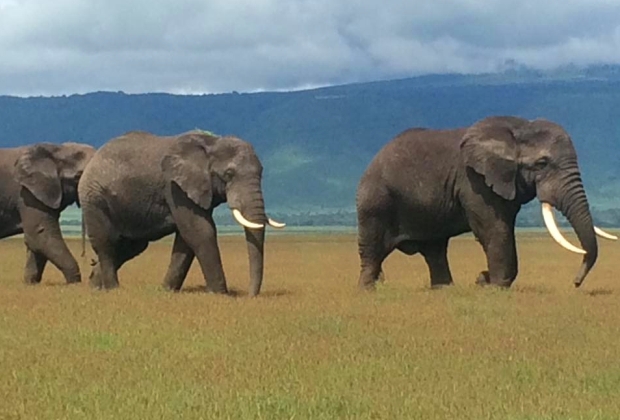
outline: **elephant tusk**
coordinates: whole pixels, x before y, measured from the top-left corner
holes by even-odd
[[[278,222],[270,218],[268,218],[268,224],[273,227],[278,229],[283,228],[286,226],[286,223],[284,223]]]
[[[557,226],[553,212],[552,206],[548,203],[542,203],[542,212],[544,221],[547,228],[550,234],[555,241],[560,245],[570,251],[580,254],[586,254],[586,251],[573,245],[567,240],[564,237],[559,230]]]
[[[614,235],[610,234],[595,226],[594,227],[595,234],[603,238],[610,240],[618,240],[618,237]]]
[[[233,208],[232,213],[236,221],[241,225],[247,228],[252,229],[260,229],[264,228],[264,225],[248,221],[248,220],[244,218],[240,211],[238,209],[234,209]]]

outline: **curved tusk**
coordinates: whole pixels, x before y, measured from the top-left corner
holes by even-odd
[[[254,229],[260,229],[264,227],[264,225],[248,221],[248,220],[244,218],[240,211],[238,209],[234,209],[233,208],[232,213],[236,221],[241,225],[247,228]]]
[[[547,228],[550,234],[555,241],[563,247],[572,252],[580,254],[586,254],[586,251],[573,245],[565,239],[559,230],[557,226],[553,212],[552,206],[548,203],[542,203],[542,212],[544,221]]]
[[[595,226],[594,227],[595,234],[603,238],[610,240],[618,240],[618,237],[614,235],[610,234]]]
[[[273,227],[276,228],[283,228],[287,225],[284,223],[278,222],[270,218],[268,218],[268,224]]]

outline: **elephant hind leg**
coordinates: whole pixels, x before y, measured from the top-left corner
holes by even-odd
[[[89,203],[83,203],[83,213],[84,223],[87,228],[87,234],[92,248],[97,257],[97,261],[93,263],[89,278],[91,286],[98,289],[111,289],[119,287],[116,264],[116,243],[119,239],[119,235],[112,224],[107,214],[103,211],[101,207],[96,207]]]
[[[447,258],[447,250],[449,238],[427,242],[421,245],[420,250],[429,268],[431,284],[431,287],[438,287],[452,284],[453,281]]]
[[[111,289],[119,287],[118,276],[118,271],[124,263],[132,259],[144,251],[148,245],[148,241],[144,240],[133,240],[121,237],[115,242],[111,242],[103,243],[99,242],[91,243],[93,248],[99,259],[94,265],[90,278],[91,286],[100,289]]]
[[[393,250],[394,246],[388,238],[388,233],[382,220],[377,217],[364,218],[364,222],[359,224],[358,235],[358,250],[361,268],[358,283],[360,289],[372,290],[375,286],[376,282],[383,279],[382,263]]]

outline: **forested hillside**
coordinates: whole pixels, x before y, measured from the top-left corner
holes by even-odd
[[[411,126],[448,127],[467,125],[487,115],[508,114],[530,118],[544,117],[562,124],[572,136],[579,154],[584,178],[597,220],[603,225],[620,224],[620,101],[620,70],[608,66],[579,70],[571,69],[550,73],[521,70],[507,73],[476,76],[449,75],[429,76],[400,80],[348,85],[285,93],[236,93],[186,96],[154,93],[135,95],[107,92],[57,97],[0,97],[0,145],[4,147],[43,141],[59,142],[73,140],[100,146],[109,139],[130,130],[146,130],[160,134],[175,134],[197,127],[222,134],[235,134],[253,143],[265,166],[264,186],[267,205],[273,214],[285,215],[296,224],[354,223],[354,201],[357,181],[374,154],[394,135]],[[521,224],[536,225],[541,222],[537,209],[527,209],[520,220]]]

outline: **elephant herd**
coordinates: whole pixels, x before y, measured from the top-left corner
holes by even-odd
[[[244,227],[250,266],[250,296],[259,295],[263,279],[263,256],[266,225],[281,229],[285,224],[272,220],[265,211],[261,182],[263,168],[251,144],[233,136],[218,136],[197,129],[176,136],[162,137],[140,131],[129,132],[106,143],[99,149],[80,143],[42,144],[0,150],[0,239],[23,232],[27,253],[24,277],[25,283],[39,283],[48,260],[60,270],[69,284],[82,281],[79,266],[63,240],[59,224],[60,213],[73,202],[82,208],[83,228],[96,255],[90,275],[90,285],[104,290],[119,287],[118,271],[124,263],[144,252],[149,243],[174,233],[171,258],[163,283],[167,290],[180,290],[195,257],[199,263],[209,292],[228,293],[212,212],[219,204],[227,202],[236,221]],[[371,290],[382,274],[382,262],[395,248],[408,255],[421,253],[429,267],[431,287],[453,283],[447,257],[449,238],[471,231],[486,253],[488,267],[478,275],[477,283],[509,287],[517,276],[518,266],[515,239],[515,220],[521,206],[537,197],[542,204],[544,221],[552,237],[568,250],[583,254],[583,262],[574,282],[579,287],[598,257],[597,235],[609,239],[618,238],[594,226],[571,137],[561,126],[543,119],[531,120],[506,116],[491,116],[463,128],[440,130],[411,128],[398,135],[381,149],[364,172],[357,190],[358,241],[360,266],[359,287]],[[577,234],[581,247],[574,246],[563,237],[555,224],[552,207],[564,214]]]

